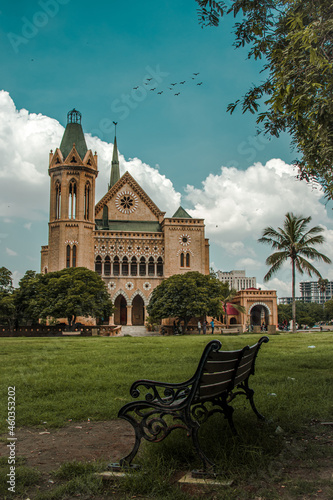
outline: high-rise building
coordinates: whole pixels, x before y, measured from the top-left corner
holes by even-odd
[[[324,291],[321,290],[318,284],[318,281],[301,281],[300,284],[300,289],[302,300],[307,303],[312,302],[318,303],[322,304],[329,300],[333,299],[333,281],[327,281],[326,286]]]

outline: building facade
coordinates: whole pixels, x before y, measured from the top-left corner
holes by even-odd
[[[304,281],[300,283],[301,301],[309,303],[313,302],[316,303],[323,304],[327,301],[333,299],[333,281],[327,281],[325,288],[325,290],[321,290],[318,284],[318,281]]]
[[[217,271],[217,276],[219,280],[225,283],[229,284],[230,289],[234,289],[237,291],[244,290],[248,288],[256,288],[256,277],[246,277],[246,274],[244,270],[234,270],[227,272]]]
[[[193,219],[181,206],[172,217],[167,218],[128,172],[120,177],[117,142],[115,137],[108,190],[101,200],[95,203],[95,184],[98,173],[98,156],[87,148],[81,124],[81,114],[75,109],[67,114],[67,125],[59,148],[50,152],[49,161],[50,191],[50,211],[48,245],[41,247],[41,271],[45,273],[60,270],[67,267],[85,267],[99,273],[107,285],[111,298],[115,305],[115,315],[108,319],[110,324],[125,325],[143,325],[146,318],[146,309],[153,291],[162,280],[174,274],[196,271],[209,275],[209,244],[205,236],[204,219]]]

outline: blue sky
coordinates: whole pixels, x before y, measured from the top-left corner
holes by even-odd
[[[291,173],[283,165],[291,163],[296,154],[290,150],[290,141],[287,135],[271,140],[256,136],[255,116],[235,112],[232,116],[226,113],[227,105],[243,95],[251,84],[260,81],[260,64],[246,60],[246,50],[235,50],[232,46],[232,19],[224,19],[220,27],[201,29],[198,24],[195,0],[182,0],[129,2],[72,0],[18,1],[1,5],[1,88],[9,94],[3,94],[0,142],[7,153],[0,158],[0,194],[3,201],[0,212],[0,265],[5,265],[19,277],[29,268],[39,270],[39,246],[47,243],[48,198],[47,170],[49,150],[57,146],[68,111],[74,107],[81,111],[84,131],[91,136],[91,147],[96,147],[102,159],[99,178],[101,195],[105,194],[114,133],[112,122],[118,121],[117,138],[124,169],[130,168],[133,175],[137,173],[148,193],[161,208],[167,211],[168,200],[167,189],[170,189],[170,206],[180,201],[193,215],[205,217],[211,245],[211,261],[219,270],[244,269],[260,283],[267,268],[262,264],[270,249],[259,249],[256,239],[267,224],[279,225],[286,210],[309,210],[316,223],[323,223],[330,242],[332,227],[331,220],[317,193],[293,180]],[[289,295],[290,279],[287,268],[270,287],[278,289],[281,295]],[[289,200],[283,200],[284,192],[267,194],[282,167],[285,177],[284,189]],[[17,148],[21,159],[28,162],[29,168],[19,173],[12,156],[7,154],[11,147]],[[167,191],[161,197],[158,182],[148,185],[152,172],[152,168]],[[267,178],[260,167],[273,159],[279,159],[269,171],[272,177]],[[50,124],[49,142],[39,129],[41,122]],[[34,121],[34,139],[24,133],[29,121],[30,133]],[[322,274],[333,279],[327,265]],[[40,206],[33,206],[40,193]],[[26,109],[29,118],[17,112]],[[19,190],[20,183],[25,184],[25,192]],[[247,189],[256,178],[255,188]],[[47,117],[46,123],[35,117]],[[294,187],[289,194],[288,181]],[[40,181],[32,181],[35,173]],[[38,133],[45,138],[36,139]],[[244,181],[247,185],[243,195]]]

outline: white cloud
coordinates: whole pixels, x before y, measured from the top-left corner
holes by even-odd
[[[4,223],[12,218],[21,217],[32,220],[47,219],[49,207],[49,189],[48,160],[49,150],[59,147],[64,130],[63,126],[56,120],[40,114],[29,113],[26,109],[17,110],[8,92],[0,91],[0,216],[5,217]],[[128,170],[152,199],[156,199],[156,193],[158,193],[157,203],[160,209],[167,211],[170,216],[179,207],[181,195],[175,191],[171,181],[157,171],[137,158],[126,161],[124,157],[120,155],[120,166],[121,174]],[[112,157],[113,145],[102,141],[98,138],[86,134],[87,144],[93,152],[97,151],[99,158],[99,176],[96,183],[97,201],[106,193],[110,174],[110,166]]]
[[[7,255],[12,256],[16,256],[18,255],[17,252],[14,251],[7,247],[6,250]]]
[[[247,276],[257,276],[257,282],[261,282],[268,269],[264,262],[273,249],[256,242],[266,226],[280,227],[283,222],[285,214],[289,211],[297,215],[312,216],[311,226],[321,224],[327,242],[317,249],[333,260],[333,221],[329,218],[325,207],[320,201],[322,193],[307,183],[298,181],[295,177],[296,172],[293,167],[278,159],[272,159],[264,165],[256,163],[245,170],[239,170],[233,167],[222,167],[219,175],[208,174],[200,189],[190,185],[186,186],[186,201],[195,208],[187,210],[193,217],[205,218],[207,238],[221,249],[218,260],[214,254],[215,268],[227,271],[234,269],[245,269]],[[264,285],[271,289],[277,289],[279,296],[291,296],[291,274],[290,265],[286,263],[276,277]],[[316,263],[314,264],[325,277],[333,274],[332,268],[326,264]],[[298,280],[306,280],[308,275],[298,276]],[[299,288],[297,284],[296,295],[299,295]]]

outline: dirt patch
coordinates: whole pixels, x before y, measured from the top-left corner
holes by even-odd
[[[130,452],[134,443],[134,433],[132,428],[127,422],[120,420],[101,422],[72,422],[62,429],[47,429],[23,428],[15,430],[16,444],[16,456],[26,458],[25,465],[36,468],[42,472],[49,472],[58,468],[62,463],[75,460],[82,461],[108,460],[115,462]],[[8,457],[7,440],[5,435],[6,442],[0,441],[0,457]]]

